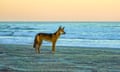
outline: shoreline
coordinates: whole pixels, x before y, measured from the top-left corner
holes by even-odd
[[[56,45],[56,47],[61,47],[74,48],[84,48],[97,49],[118,49],[119,51],[120,48],[114,47],[91,47],[79,46],[64,46]],[[0,44],[0,46],[10,45],[11,47],[11,45],[22,46],[31,46],[32,48],[32,44]],[[41,45],[41,47],[52,47],[52,45]]]

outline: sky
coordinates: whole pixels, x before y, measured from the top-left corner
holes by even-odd
[[[120,21],[120,0],[0,0],[0,21]]]

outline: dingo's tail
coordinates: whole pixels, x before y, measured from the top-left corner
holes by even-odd
[[[37,35],[36,35],[34,40],[33,47],[34,48],[36,48],[37,40]]]

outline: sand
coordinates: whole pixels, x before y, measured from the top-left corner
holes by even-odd
[[[73,47],[57,46],[56,49],[56,53],[54,54],[51,53],[51,47],[49,46],[42,46],[40,54],[36,54],[34,48],[32,48],[32,45],[11,45],[5,44],[7,45],[1,44],[0,47],[0,72],[120,72],[120,49],[114,48],[91,48],[77,47]]]

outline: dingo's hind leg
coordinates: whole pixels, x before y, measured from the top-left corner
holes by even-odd
[[[42,42],[42,40],[40,40],[36,45],[36,49],[35,47],[36,53],[40,53],[40,49]]]

